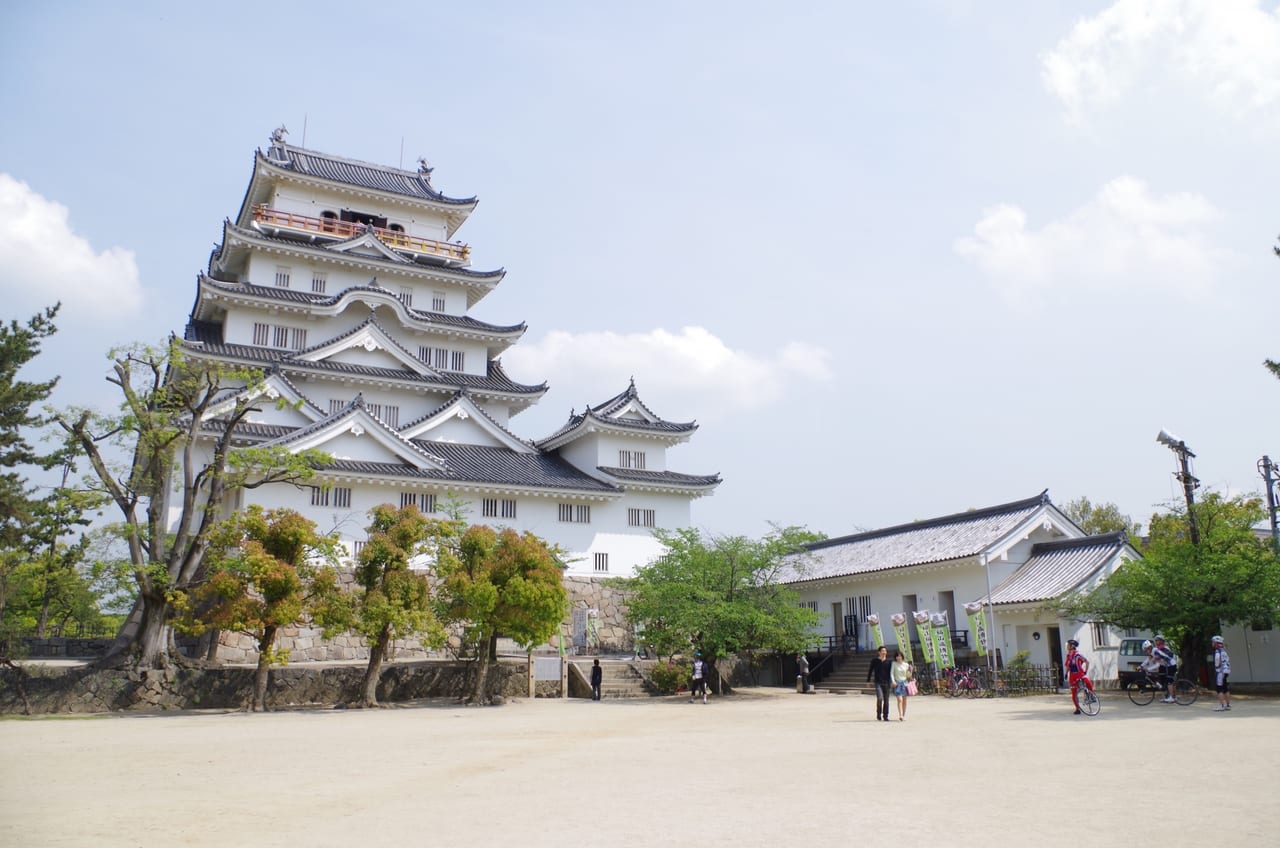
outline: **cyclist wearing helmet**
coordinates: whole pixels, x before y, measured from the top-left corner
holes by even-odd
[[[1228,678],[1230,671],[1230,659],[1222,636],[1212,636],[1213,658],[1219,704],[1213,711],[1226,711],[1231,710]]]
[[[1160,678],[1163,682],[1166,694],[1161,702],[1168,703],[1176,703],[1173,691],[1173,684],[1177,669],[1174,652],[1167,645],[1163,636],[1158,634],[1155,637],[1155,643],[1150,656],[1158,662],[1160,669]]]
[[[1078,651],[1079,642],[1073,638],[1066,641],[1068,651],[1064,660],[1064,666],[1068,676],[1075,715],[1081,714],[1078,697],[1078,689],[1081,681],[1091,692],[1093,688],[1092,683],[1087,676],[1089,665],[1088,659]]]

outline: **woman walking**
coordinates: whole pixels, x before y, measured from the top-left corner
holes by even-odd
[[[891,677],[893,684],[893,692],[897,697],[897,703],[899,715],[899,721],[904,721],[907,703],[907,682],[913,678],[913,671],[911,665],[906,661],[902,652],[899,650],[895,652],[891,670]]]

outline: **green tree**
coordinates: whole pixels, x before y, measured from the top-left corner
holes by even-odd
[[[1270,619],[1280,606],[1280,560],[1267,542],[1255,534],[1252,527],[1265,517],[1265,508],[1258,496],[1225,496],[1210,491],[1194,507],[1200,534],[1200,544],[1191,543],[1186,508],[1180,504],[1152,517],[1149,539],[1140,559],[1125,563],[1096,590],[1064,599],[1060,610],[1069,617],[1104,621],[1122,627],[1163,632],[1180,653],[1188,677],[1202,673],[1211,637],[1224,626]]]
[[[754,669],[763,651],[791,653],[806,648],[818,621],[816,613],[799,605],[798,594],[778,582],[778,573],[786,558],[802,554],[806,544],[824,537],[799,527],[776,528],[758,541],[741,536],[705,537],[696,529],[656,532],[666,551],[653,562],[638,569],[634,577],[616,582],[628,591],[628,617],[658,654],[672,655],[695,646],[712,659],[739,653],[747,657]]]
[[[397,509],[386,504],[371,509],[367,540],[359,554],[355,577],[359,590],[353,611],[354,627],[369,642],[370,656],[361,687],[361,706],[377,707],[377,685],[388,648],[394,639],[416,636],[427,646],[438,647],[445,642],[445,631],[435,612],[430,573],[411,567],[416,558],[438,560],[442,548],[447,548],[460,532],[460,522],[454,519],[436,519],[423,516],[413,504]],[[330,613],[331,620],[338,621],[342,616]]]
[[[172,661],[171,593],[188,590],[199,576],[209,537],[222,509],[236,491],[279,482],[298,482],[312,477],[315,467],[330,459],[316,450],[293,454],[284,448],[235,447],[236,429],[257,409],[264,377],[259,370],[187,361],[176,338],[163,349],[136,346],[113,352],[109,382],[117,386],[124,397],[119,415],[106,416],[78,407],[56,413],[56,421],[71,442],[84,452],[94,471],[88,485],[105,495],[120,511],[122,532],[138,591],[138,599],[104,662],[124,661],[143,668],[166,668]],[[122,466],[112,462],[111,446],[128,459]],[[177,520],[168,522],[171,508]]]
[[[443,594],[442,611],[448,622],[463,625],[466,642],[475,646],[476,660],[471,699],[482,704],[490,700],[488,667],[496,657],[496,641],[503,634],[527,649],[550,639],[557,631],[569,607],[562,579],[563,568],[555,550],[540,538],[528,532],[521,534],[509,528],[498,531],[481,524],[467,528],[456,548],[438,562]]]
[[[14,320],[0,326],[0,631],[0,657],[9,657],[20,629],[6,611],[10,598],[29,582],[25,575],[20,581],[16,571],[30,560],[32,544],[27,533],[32,518],[34,497],[21,469],[25,467],[51,468],[61,460],[57,454],[40,454],[28,443],[28,433],[44,424],[46,420],[32,408],[48,398],[57,382],[57,377],[41,382],[18,380],[18,373],[39,354],[42,340],[56,332],[54,320],[59,308],[59,303],[36,314],[24,324]]]
[[[275,640],[281,628],[292,626],[309,613],[328,609],[340,589],[335,568],[337,540],[319,533],[314,523],[292,509],[267,510],[255,504],[217,525],[209,535],[209,550],[205,557],[204,578],[190,590],[173,593],[178,628],[195,636],[214,629],[244,633],[257,641],[258,657],[251,709],[264,712],[270,666],[287,664],[288,652],[275,649]]]
[[[1087,497],[1080,497],[1066,504],[1062,511],[1089,535],[1105,534],[1123,530],[1134,540],[1141,538],[1141,524],[1134,522],[1131,517],[1120,512],[1118,507],[1113,503],[1092,504]]]

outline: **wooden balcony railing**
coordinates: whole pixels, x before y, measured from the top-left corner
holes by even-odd
[[[255,207],[253,214],[255,221],[266,225],[300,232],[315,233],[339,239],[349,238],[370,230],[383,242],[394,249],[435,256],[462,263],[469,262],[470,246],[459,243],[451,243],[411,236],[401,231],[331,218],[315,217],[269,208],[265,204]]]

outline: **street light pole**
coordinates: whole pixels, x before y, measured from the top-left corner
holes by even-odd
[[[1157,437],[1157,441],[1169,447],[1179,459],[1180,469],[1174,476],[1182,483],[1187,506],[1191,544],[1199,545],[1199,533],[1194,511],[1194,490],[1199,484],[1199,480],[1191,474],[1189,466],[1189,458],[1194,458],[1195,454],[1187,447],[1185,442],[1162,428]]]
[[[1259,460],[1258,468],[1266,484],[1266,492],[1273,545],[1280,552],[1280,508],[1277,504],[1276,487],[1280,480],[1276,479],[1277,466],[1265,455]]]

